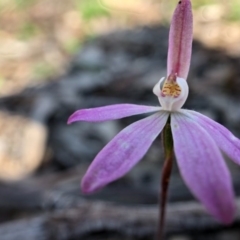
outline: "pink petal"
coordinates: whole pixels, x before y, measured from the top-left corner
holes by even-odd
[[[134,123],[130,125],[123,130],[108,143],[96,157],[85,175],[82,180],[82,191],[86,193],[90,193],[95,191],[103,187],[109,183],[121,177],[127,173],[145,154],[151,145],[152,143],[162,130],[165,125],[169,115],[168,113],[162,111]]]
[[[240,140],[233,135],[229,130],[220,124],[209,118],[197,112],[188,110],[184,110],[185,113],[191,118],[204,128],[212,137],[218,146],[229,158],[235,162],[235,163],[240,164]]]
[[[174,142],[174,148],[178,165],[182,176],[186,184],[195,196],[197,198],[204,204],[206,208],[215,218],[227,225],[233,221],[235,209],[234,200],[234,195],[230,175],[220,151],[212,138],[207,131],[203,129],[200,125],[193,120],[180,113],[175,113],[171,115],[171,123]]]
[[[82,109],[75,112],[70,116],[68,120],[68,124],[78,121],[99,122],[104,121],[118,119],[134,115],[146,113],[155,112],[161,110],[161,108],[159,107],[148,106],[131,104],[115,104],[117,105],[112,105],[101,107],[86,109]]]
[[[188,74],[190,65],[192,48],[193,21],[192,16],[192,11],[191,4],[190,0],[181,0],[178,4],[172,18],[170,29],[169,38],[168,61],[167,71],[168,75],[173,74],[177,74],[178,77],[186,79]]]

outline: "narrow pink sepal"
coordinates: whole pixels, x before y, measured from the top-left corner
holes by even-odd
[[[184,113],[188,115],[187,116],[191,118],[204,128],[212,137],[216,143],[217,145],[231,160],[240,165],[240,139],[236,138],[229,130],[220,124],[211,119],[206,116],[195,111],[189,110],[184,110]]]
[[[187,79],[188,74],[190,65],[192,49],[193,22],[192,9],[190,0],[181,0],[178,4],[173,15],[170,27],[169,40],[167,72],[168,77],[171,74],[177,74],[178,77],[182,78]]]
[[[100,189],[109,183],[121,177],[131,170],[134,165],[143,157],[151,145],[152,143],[162,130],[165,125],[169,115],[169,113],[163,111],[154,114],[148,117],[138,121],[130,125],[124,129],[107,144],[96,157],[90,166],[82,180],[81,185],[82,191],[85,193],[91,193],[96,191]]]
[[[75,112],[70,116],[67,123],[70,124],[77,121],[98,122],[99,122],[118,119],[130,116],[146,113],[154,112],[158,111],[162,109],[161,107],[146,106],[142,105],[128,104],[115,104],[117,105],[112,105],[94,108],[86,109],[82,109]]]
[[[181,113],[175,113],[171,115],[171,124],[174,142],[174,149],[180,172],[186,184],[194,195],[201,201],[208,211],[211,214],[218,220],[225,224],[229,224],[233,222],[235,211],[234,194],[232,184],[231,177],[222,155],[219,149],[209,133],[196,122],[185,115]]]

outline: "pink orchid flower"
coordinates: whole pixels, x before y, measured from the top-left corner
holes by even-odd
[[[168,119],[170,118],[171,129],[173,138],[174,152],[181,175],[187,185],[193,194],[217,220],[229,225],[233,220],[235,211],[234,195],[230,173],[225,163],[222,153],[223,152],[236,163],[240,165],[240,141],[229,131],[221,125],[207,117],[197,112],[189,110],[181,109],[188,96],[188,85],[186,81],[190,64],[192,44],[192,12],[190,0],[181,0],[178,4],[173,16],[170,29],[167,73],[167,77],[160,80],[153,89],[154,94],[158,97],[161,107],[148,106],[129,104],[120,104],[88,109],[78,110],[70,116],[68,123],[79,121],[99,122],[122,118],[138,114],[149,113],[155,112],[154,114],[130,125],[124,129],[108,143],[96,157],[87,171],[82,180],[82,191],[86,193],[91,193],[102,188],[109,183],[121,177],[133,168],[134,164],[138,163],[148,150],[152,143],[161,132],[166,124]]]

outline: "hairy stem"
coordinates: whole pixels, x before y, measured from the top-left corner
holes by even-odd
[[[166,125],[163,130],[163,143],[165,155],[165,160],[162,172],[161,183],[161,190],[159,200],[159,224],[158,231],[157,240],[159,240],[163,239],[164,228],[165,218],[166,206],[168,189],[170,178],[172,168],[173,154],[173,141],[170,123],[170,116]]]

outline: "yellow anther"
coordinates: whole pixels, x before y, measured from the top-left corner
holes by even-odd
[[[176,83],[176,78],[170,75],[165,81],[162,88],[162,94],[165,96],[178,97],[181,93],[181,89],[177,82]]]

